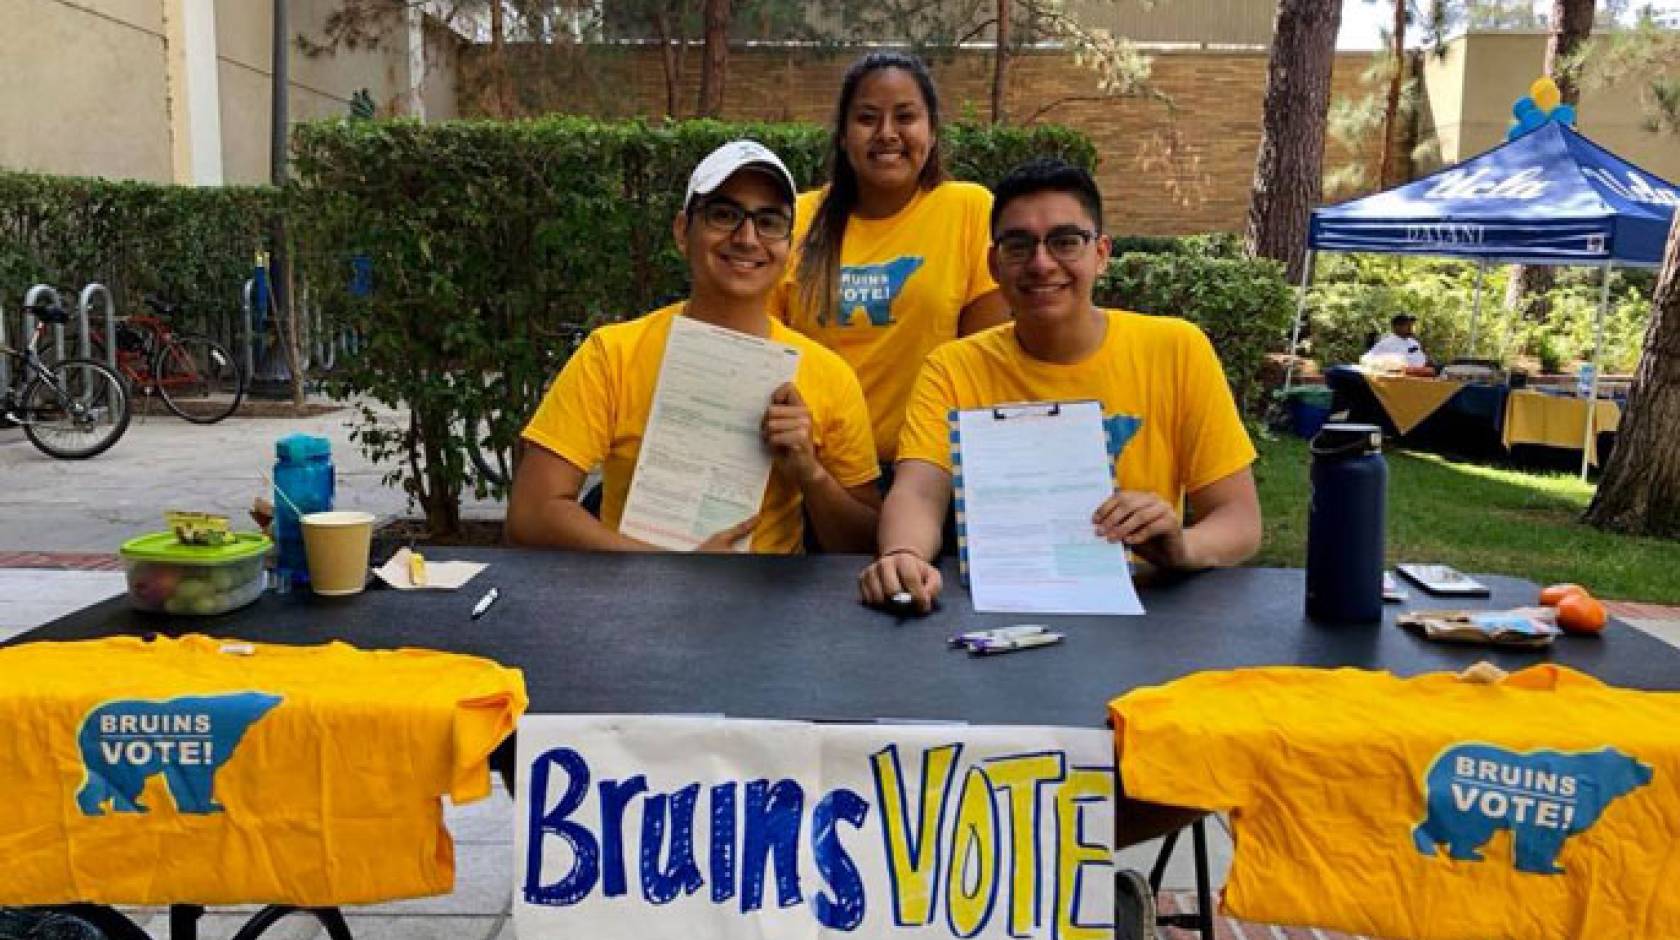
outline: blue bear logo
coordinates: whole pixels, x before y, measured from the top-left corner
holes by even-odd
[[[923,266],[924,258],[917,256],[902,256],[887,263],[869,265],[844,266],[841,271],[839,287],[840,299],[837,316],[839,326],[849,326],[856,310],[862,307],[871,326],[883,327],[895,322],[891,314],[891,307],[911,275]]]
[[[1142,426],[1143,418],[1125,414],[1114,414],[1103,419],[1107,451],[1111,465],[1116,464],[1125,447]]]
[[[108,802],[116,813],[144,813],[150,810],[138,802],[148,778],[161,773],[179,813],[208,814],[224,811],[213,799],[214,775],[229,759],[251,726],[282,701],[279,695],[251,692],[206,696],[190,696],[161,701],[121,700],[104,703],[85,716],[78,734],[78,743],[87,778],[75,797],[83,815],[103,816]]]
[[[1438,846],[1445,845],[1451,860],[1482,861],[1479,850],[1499,828],[1513,832],[1515,869],[1525,873],[1562,874],[1556,860],[1566,838],[1590,828],[1613,800],[1652,782],[1653,768],[1612,748],[1591,752],[1564,752],[1541,750],[1520,753],[1485,744],[1464,744],[1446,748],[1428,770],[1426,784],[1427,818],[1412,831],[1418,852],[1435,858]]]

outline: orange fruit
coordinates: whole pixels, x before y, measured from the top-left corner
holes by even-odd
[[[1594,634],[1601,632],[1606,625],[1607,617],[1605,609],[1600,602],[1585,592],[1567,595],[1558,604],[1558,625],[1567,632]]]
[[[1588,594],[1586,590],[1579,585],[1571,583],[1564,583],[1548,586],[1542,590],[1539,597],[1541,605],[1550,606],[1556,606],[1567,597],[1573,594]]]

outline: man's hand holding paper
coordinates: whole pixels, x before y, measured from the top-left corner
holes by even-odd
[[[793,382],[787,382],[775,389],[761,423],[761,435],[771,451],[773,463],[776,469],[803,490],[826,473],[817,458],[813,434],[813,419],[809,409]]]

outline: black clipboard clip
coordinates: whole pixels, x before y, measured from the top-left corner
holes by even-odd
[[[1011,403],[994,406],[990,409],[994,420],[1005,420],[1012,417],[1060,417],[1063,402],[1055,402],[1031,402]]]

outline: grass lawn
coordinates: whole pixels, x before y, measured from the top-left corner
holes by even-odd
[[[1387,563],[1430,562],[1450,564],[1462,570],[1519,576],[1544,584],[1568,581],[1583,584],[1601,598],[1680,605],[1680,542],[1606,534],[1578,521],[1592,494],[1592,487],[1567,474],[1526,472],[1453,462],[1431,454],[1389,451]],[[1255,469],[1265,521],[1265,538],[1253,565],[1301,567],[1305,562],[1309,457],[1305,441],[1291,436],[1256,441],[1261,455]]]

